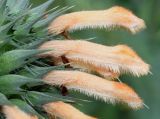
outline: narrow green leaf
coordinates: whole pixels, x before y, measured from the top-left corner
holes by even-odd
[[[6,34],[9,30],[14,24],[14,22],[10,22],[2,26],[0,26],[0,34],[3,34],[1,33]]]
[[[47,15],[47,17],[37,22],[33,27],[33,28],[37,28],[45,26],[49,24],[54,18],[60,14],[61,13],[57,11],[61,11],[59,10],[56,11],[52,13]],[[55,9],[57,8],[56,6]]]
[[[17,14],[22,11],[23,11],[28,8],[29,2],[29,0],[7,0],[7,5],[9,9],[11,15],[12,14]]]
[[[0,3],[0,27],[2,25],[5,19],[6,15],[6,11],[5,10],[6,6],[6,2],[8,1],[4,0],[1,0]]]
[[[29,72],[25,70],[20,71],[19,74],[22,75],[29,77],[40,78],[41,78],[47,73],[53,70],[64,70],[65,69],[65,65],[68,65],[66,64],[63,65],[55,66],[42,67],[36,66],[31,66],[30,68],[32,71],[32,73]]]
[[[19,49],[34,49],[38,47],[36,46],[38,46],[44,42],[45,41],[47,40],[45,39],[39,39],[37,40],[36,40],[27,44],[20,46]]]
[[[62,13],[68,10],[69,9],[73,8],[71,7],[64,7],[50,14],[48,14],[48,17],[37,22],[33,27],[33,28],[37,29],[37,28],[46,26],[47,25],[56,17]],[[56,9],[57,9],[57,7],[53,8]]]
[[[31,91],[26,93],[28,94],[26,95],[28,100],[34,105],[40,106],[47,103],[57,101],[72,102],[73,102],[75,101],[70,98],[66,96],[64,96],[53,94],[46,92],[41,92]]]
[[[40,15],[44,13],[51,3],[53,3],[54,0],[48,0],[48,1],[32,9],[31,9],[29,13],[30,13],[29,16],[30,16],[28,20],[29,21],[35,20],[34,19],[39,17]]]
[[[66,64],[57,66],[44,67],[40,67],[36,66],[31,69],[35,72],[35,75],[36,73],[35,78],[41,78],[47,73],[53,70],[57,70],[64,69]]]
[[[48,10],[48,11],[44,13],[39,15],[40,16],[24,24],[20,25],[15,28],[17,30],[13,33],[17,36],[22,36],[29,35],[29,33],[31,30],[34,24],[36,23],[47,14],[51,13],[52,11],[53,13],[54,8],[50,10]]]
[[[3,35],[5,36],[0,36],[0,48],[10,41],[12,40],[11,36],[7,36]]]
[[[0,76],[0,92],[4,93],[5,94],[16,94],[21,93],[19,92],[24,90],[20,87],[24,85],[24,84],[33,83],[38,83],[42,82],[42,81],[38,79],[34,79],[18,75],[13,75],[12,74],[8,75]]]
[[[44,52],[45,51],[35,50],[11,50],[13,51],[9,51],[5,53],[0,56],[0,75],[8,73],[13,70],[20,67],[20,66],[24,65],[27,61],[25,61],[25,60],[30,58],[40,53]]]
[[[4,94],[0,93],[0,105],[10,105],[10,102],[9,101]]]
[[[17,21],[21,19],[26,15],[28,14],[27,10],[24,14],[20,15],[12,21],[2,26],[0,26],[0,35],[2,35],[7,34],[7,32],[12,28],[10,27],[14,26]]]

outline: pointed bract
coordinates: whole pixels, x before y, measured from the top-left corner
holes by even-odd
[[[93,28],[104,28],[111,29],[115,27],[120,27],[124,28],[128,30],[134,34],[142,29],[146,28],[145,27],[145,25],[144,21],[136,16],[130,11],[122,7],[116,6],[106,10],[89,11],[85,11],[75,12],[67,14],[60,16],[57,18],[50,24],[49,29],[50,32],[55,34],[59,34],[64,32],[67,31],[73,31],[78,29]]]
[[[63,103],[65,102],[57,101],[59,102],[55,102],[49,103],[44,105],[43,107],[48,114],[52,116],[57,117],[61,119],[96,119],[96,118],[88,116],[78,110],[69,104]]]
[[[49,73],[43,78],[43,79],[45,83],[52,85],[56,85],[61,86],[61,85],[65,86],[68,89],[78,91],[85,94],[89,96],[91,96],[97,99],[100,99],[106,102],[114,103],[119,102],[125,103],[127,104],[134,109],[137,109],[142,107],[143,106],[143,102],[135,92],[135,91],[128,86],[122,83],[113,81],[109,81],[99,77],[89,74],[83,72],[75,71],[53,71]]]

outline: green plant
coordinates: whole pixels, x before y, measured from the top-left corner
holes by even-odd
[[[32,8],[31,7],[28,0],[1,0],[0,3],[0,104],[2,108],[2,113],[0,117],[4,118],[3,112],[7,119],[13,118],[18,119],[23,118],[27,119],[31,118],[35,119],[52,118],[55,116],[68,119],[72,118],[88,119],[93,117],[87,116],[77,110],[70,105],[64,103],[62,102],[75,103],[80,102],[81,100],[74,97],[70,97],[67,95],[68,89],[79,91],[90,96],[101,99],[106,102],[112,102],[110,103],[121,102],[126,103],[131,107],[135,109],[139,108],[143,106],[143,102],[135,92],[128,86],[122,83],[114,81],[107,81],[107,79],[112,80],[117,78],[124,73],[129,72],[136,76],[144,75],[149,72],[149,65],[144,62],[134,51],[127,46],[122,45],[111,47],[104,46],[85,41],[68,40],[64,41],[60,40],[53,40],[59,38],[63,39],[62,36],[69,38],[68,33],[69,30],[74,30],[85,27],[105,27],[110,28],[119,26],[127,29],[134,33],[145,27],[144,22],[125,9],[120,7],[115,7],[106,11],[100,11],[102,17],[104,12],[108,16],[103,19],[92,19],[94,15],[100,15],[96,11],[94,12],[73,13],[58,17],[59,14],[69,9],[68,7],[60,8],[56,7],[47,11],[48,6],[55,0],[49,0],[38,7]],[[87,72],[95,72],[104,78],[78,71],[67,71],[70,70],[87,70]],[[108,19],[109,15],[112,15],[114,13],[112,18]],[[87,20],[84,15],[90,15]],[[80,19],[75,22],[75,18]],[[121,16],[123,12],[125,16]],[[78,114],[78,118],[74,116]],[[103,24],[98,23],[103,21]],[[48,32],[48,24],[49,26],[49,32]],[[52,20],[54,21],[49,25]],[[123,20],[127,18],[124,22]]]

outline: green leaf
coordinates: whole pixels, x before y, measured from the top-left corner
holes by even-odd
[[[32,72],[32,73],[28,71],[24,70],[20,71],[19,74],[22,75],[29,77],[40,78],[41,78],[47,73],[53,70],[64,70],[66,65],[68,64],[64,64],[64,65],[55,66],[51,66],[45,67],[47,66],[43,67],[35,66],[31,66],[30,69]]]
[[[40,78],[41,78],[47,73],[57,68],[56,66],[50,67],[40,67],[36,66],[31,69],[35,72],[35,73],[34,77],[37,78],[35,77]]]
[[[40,15],[44,13],[51,3],[53,3],[54,0],[48,0],[48,1],[34,8],[29,11],[30,14],[28,15],[30,16],[28,20],[29,21],[35,20],[34,19],[39,17]]]
[[[18,99],[12,99],[9,101],[13,102],[11,103],[17,106],[22,110],[27,113],[33,115],[37,115],[40,119],[44,119],[35,109],[34,111],[34,107],[33,109],[30,105],[23,101]]]
[[[20,15],[12,21],[2,26],[0,26],[0,35],[6,35],[8,31],[13,27],[11,26],[14,26],[17,21],[21,19],[26,15],[29,13],[27,12],[23,13],[25,14]]]
[[[0,105],[10,105],[10,102],[9,101],[4,94],[0,93]]]
[[[29,2],[29,0],[7,0],[7,5],[9,9],[11,15],[12,14],[17,14],[22,11],[23,11],[28,8]]]
[[[31,42],[27,44],[23,45],[18,48],[23,49],[33,49],[38,47],[36,46],[38,46],[44,42],[45,41],[47,40],[43,38],[44,39],[39,39]]]
[[[63,96],[49,93],[45,92],[41,92],[31,91],[29,93],[28,91],[26,95],[28,100],[34,105],[40,106],[47,103],[57,101],[72,102],[74,102],[74,100],[71,100],[73,99],[66,97],[68,96]]]
[[[1,0],[0,3],[0,27],[2,25],[5,20],[6,14],[5,7],[6,9],[6,2],[8,1],[4,0]]]
[[[2,36],[1,34],[0,39],[0,48],[6,44],[10,41],[12,40],[11,36],[4,36],[6,35]]]
[[[36,29],[37,28],[45,26],[49,24],[54,18],[60,14],[60,12],[57,12],[61,10],[58,10],[52,13],[47,15],[47,17],[37,22],[37,23],[32,27]],[[55,9],[57,8],[56,6]]]
[[[17,36],[22,36],[29,35],[29,33],[31,30],[34,24],[36,23],[47,14],[51,13],[54,9],[54,8],[50,10],[49,10],[45,13],[38,15],[40,16],[32,20],[27,22],[27,23],[20,25],[15,28],[16,31],[13,33]]]
[[[2,26],[0,26],[0,34],[2,34],[2,35],[7,33],[12,26],[13,26],[15,22],[10,22]]]
[[[33,28],[37,29],[37,28],[46,26],[47,25],[56,17],[62,13],[66,11],[71,8],[73,7],[64,7],[50,14],[48,14],[47,18],[41,20],[36,23],[33,27]],[[53,8],[56,9],[57,9],[57,7]],[[39,30],[39,29],[38,28],[38,30]]]
[[[30,58],[40,53],[44,52],[45,51],[35,50],[11,50],[13,51],[9,51],[5,53],[0,56],[0,75],[8,73],[13,70],[18,68],[28,62],[26,61],[25,60]]]
[[[23,86],[24,84],[31,83],[39,83],[43,81],[39,79],[34,79],[18,75],[13,75],[11,74],[9,75],[0,76],[0,92],[1,92],[5,94],[17,94],[22,92],[20,91],[25,91],[20,87]]]

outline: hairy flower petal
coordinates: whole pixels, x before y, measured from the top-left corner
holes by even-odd
[[[143,102],[139,97],[134,91],[133,89],[132,89],[128,86],[122,83],[113,81],[109,81],[99,77],[93,75],[78,71],[53,71],[49,73],[43,78],[43,79],[45,83],[52,85],[56,85],[60,86],[62,85],[71,90],[79,91],[80,92],[93,97],[97,99],[100,99],[106,102],[114,103],[119,102],[125,103],[127,104],[134,109],[135,109],[139,108],[143,106]]]
[[[59,34],[65,31],[73,31],[78,29],[93,28],[105,28],[110,29],[116,27],[121,27],[126,29],[133,33],[133,34],[146,27],[144,21],[136,16],[130,11],[122,7],[116,6],[115,6],[111,8],[106,10],[89,11],[85,11],[75,12],[67,14],[60,16],[53,21],[49,27],[49,31],[55,34]]]
[[[57,101],[59,102],[54,102],[43,105],[43,107],[47,113],[51,115],[52,116],[59,117],[57,118],[64,119],[96,119],[96,118],[88,116],[78,110],[69,104],[63,103],[65,102]]]
[[[18,107],[14,106],[3,106],[3,112],[5,115],[6,119],[38,119],[38,117],[36,116],[32,116],[20,110]]]
[[[148,74],[149,70],[149,65],[144,62],[132,49],[125,45],[110,46],[106,46],[86,41],[80,40],[52,40],[54,41],[49,41],[41,45],[39,49],[53,49],[55,50],[51,51],[41,54],[41,56],[50,56],[54,58],[59,58],[57,57],[65,56],[71,64],[74,67],[78,67],[82,68],[87,69],[90,71],[94,71],[102,75],[107,78],[109,76],[117,78],[120,74],[126,73],[130,73],[136,76],[139,76]]]

